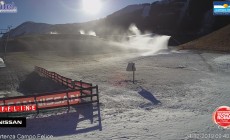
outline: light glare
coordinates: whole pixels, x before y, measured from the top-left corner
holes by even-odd
[[[100,0],[83,0],[83,10],[87,13],[91,14],[95,14],[99,13],[100,9],[101,11],[102,4]]]

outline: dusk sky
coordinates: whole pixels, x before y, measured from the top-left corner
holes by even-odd
[[[136,4],[151,3],[157,0],[0,0],[6,3],[10,3],[14,2],[18,9],[18,13],[0,13],[0,29],[5,29],[8,25],[12,25],[14,28],[20,24],[27,21],[32,21],[42,23],[56,24],[75,23],[88,21],[102,18],[129,5]],[[99,8],[97,9],[92,9],[92,5],[95,8]],[[98,10],[94,12],[93,10]],[[97,1],[99,1],[99,5]]]

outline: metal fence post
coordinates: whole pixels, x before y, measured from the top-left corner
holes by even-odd
[[[135,71],[133,71],[133,85],[135,82]]]

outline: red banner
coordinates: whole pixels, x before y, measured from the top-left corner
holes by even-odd
[[[70,106],[71,105],[80,103],[80,99],[71,99],[73,98],[81,96],[80,95],[80,91],[73,91],[75,92],[70,92],[68,93],[69,99]]]
[[[32,111],[36,111],[36,105],[24,105],[20,106],[0,106],[0,113],[7,112],[25,112]]]
[[[36,99],[39,103],[38,102],[38,107],[39,109],[43,108],[47,108],[56,107],[67,106],[68,104],[68,100],[70,105],[71,105],[80,103],[80,99],[73,99],[71,98],[75,98],[80,96],[80,91],[72,91],[74,92],[69,92],[68,95],[68,99],[67,97],[67,93],[61,93],[50,95],[46,95],[37,97]]]
[[[60,93],[58,94],[48,95],[40,96],[36,98],[37,102],[40,102],[38,103],[38,107],[39,109],[43,108],[47,108],[54,107],[64,106],[68,105],[67,98],[67,97],[66,93]],[[57,100],[59,101],[54,101]]]
[[[35,102],[34,97],[20,97],[22,98],[9,99],[5,100],[5,105],[18,104],[24,104],[31,103],[31,105],[35,105],[34,102]]]

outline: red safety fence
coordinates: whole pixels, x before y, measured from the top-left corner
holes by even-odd
[[[36,72],[41,76],[43,76],[47,78],[51,79],[56,82],[62,85],[66,86],[71,89],[77,89],[88,88],[92,87],[92,84],[91,83],[87,83],[80,80],[80,81],[73,80],[69,78],[67,78],[58,74],[54,72],[49,71],[43,68],[35,66],[35,72]],[[91,94],[92,91],[88,90],[84,90],[83,93],[87,94]]]
[[[74,105],[90,103],[99,102],[98,91],[98,86],[97,86],[89,88],[71,90],[61,91],[57,92],[40,94],[39,95],[21,96],[5,98],[0,99],[0,106],[8,106],[27,105],[35,105],[37,109],[37,111],[44,109],[48,109],[62,107],[69,107]],[[81,93],[84,90],[89,90],[96,91],[92,93],[94,94],[89,95],[85,95]],[[97,98],[92,98],[95,97]]]
[[[0,106],[7,106],[28,105],[35,105],[37,110],[38,113],[40,111],[38,110],[57,108],[62,107],[66,107],[70,108],[70,106],[83,104],[92,103],[96,102],[99,103],[98,86],[92,86],[92,84],[80,81],[76,81],[62,76],[56,73],[48,71],[44,69],[39,67],[35,67],[35,71],[39,73],[40,75],[51,79],[57,82],[70,88],[64,91],[60,91],[49,93],[45,93],[36,95],[22,96],[13,97],[5,98],[0,99]]]

